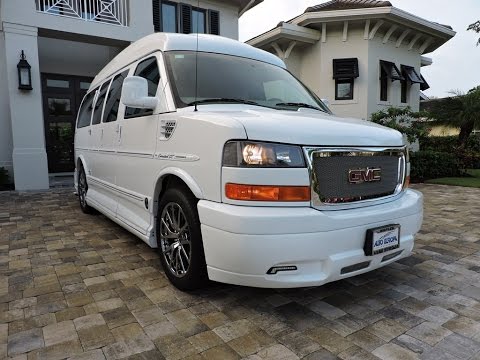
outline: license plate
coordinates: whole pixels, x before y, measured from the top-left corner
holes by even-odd
[[[367,230],[365,245],[364,247],[365,255],[370,256],[382,253],[399,248],[400,246],[400,225],[395,224]]]

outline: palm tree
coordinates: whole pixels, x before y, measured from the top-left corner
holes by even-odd
[[[475,33],[480,33],[480,20],[474,23],[469,25],[467,29],[467,30],[477,32]],[[477,46],[480,45],[480,37],[477,43]]]
[[[430,112],[431,118],[435,119],[438,124],[453,127],[460,128],[460,133],[458,139],[458,147],[461,149],[465,148],[466,143],[469,137],[472,133],[474,129],[480,128],[480,85],[465,94],[460,91],[452,91],[451,93],[453,96],[446,98],[435,100],[426,106],[426,110]]]

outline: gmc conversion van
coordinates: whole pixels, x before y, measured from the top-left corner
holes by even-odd
[[[387,265],[410,254],[423,217],[422,194],[409,188],[409,155],[402,136],[399,132],[365,121],[335,117],[319,98],[287,71],[283,62],[273,55],[245,44],[217,36],[200,35],[197,42],[197,35],[153,34],[129,46],[96,76],[80,107],[75,134],[76,188],[81,208],[86,214],[96,209],[158,250],[165,274],[176,287],[186,290],[200,287],[209,280],[248,286],[280,288],[314,286],[356,275]]]

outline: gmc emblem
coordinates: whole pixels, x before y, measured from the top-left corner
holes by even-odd
[[[368,168],[364,169],[361,169],[349,170],[348,175],[348,179],[349,183],[354,184],[358,184],[366,182],[376,182],[381,181],[381,168]]]

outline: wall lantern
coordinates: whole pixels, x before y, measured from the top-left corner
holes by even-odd
[[[18,71],[19,83],[19,87],[17,87],[21,90],[32,90],[31,71],[31,67],[29,63],[27,62],[25,54],[23,50],[22,49],[21,58],[17,66]]]

